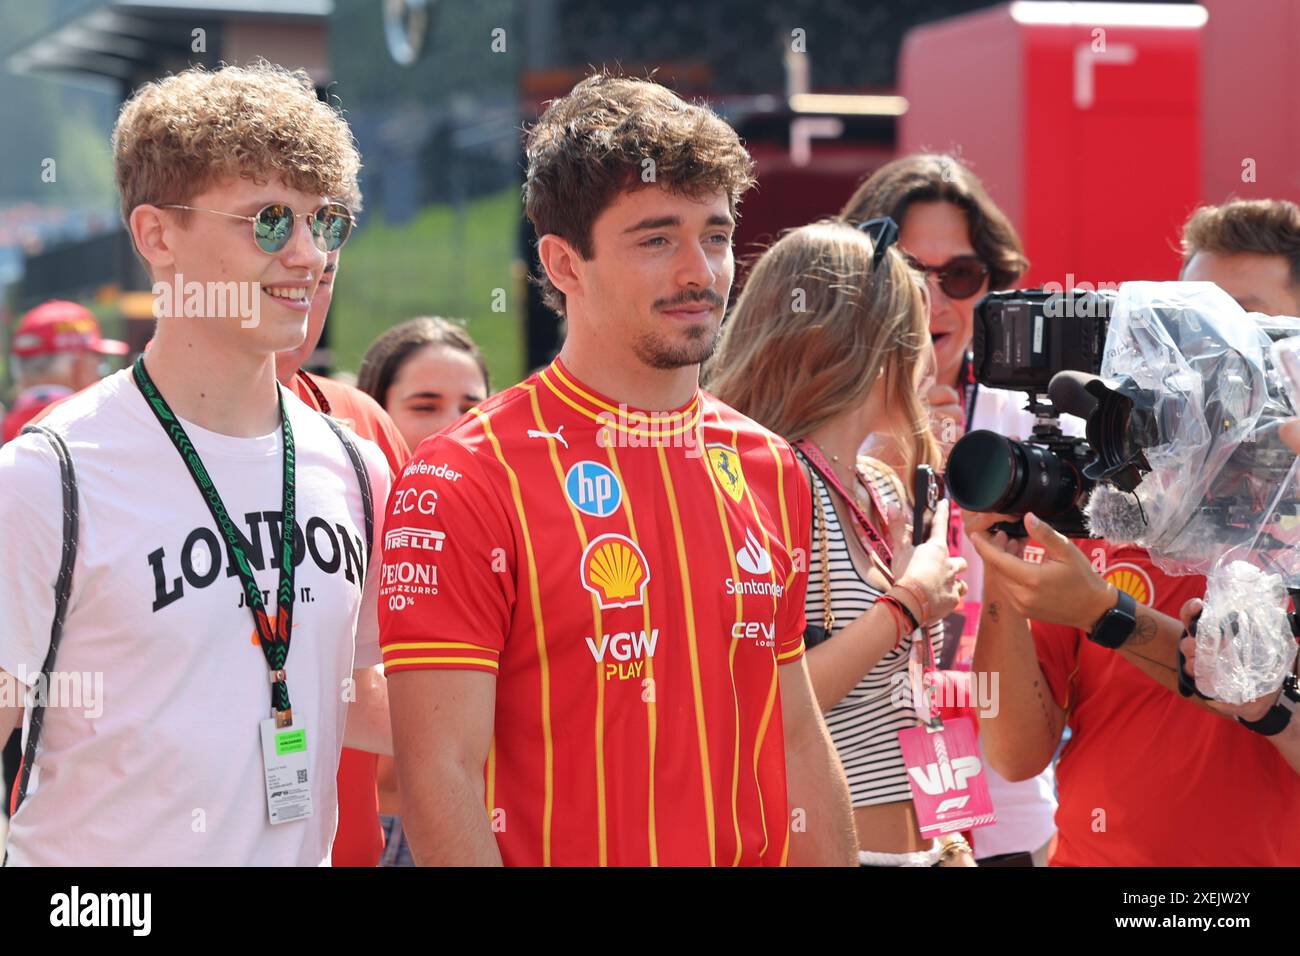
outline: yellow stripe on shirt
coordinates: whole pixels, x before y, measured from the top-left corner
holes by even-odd
[[[742,856],[741,837],[738,819],[738,788],[740,761],[740,727],[739,704],[735,681],[735,658],[740,641],[729,634],[728,669],[733,705],[734,735],[731,798],[731,803],[736,850],[732,865],[738,867]],[[723,535],[732,580],[740,581],[740,574],[736,558],[736,552],[728,523],[725,504],[719,483],[713,479],[712,466],[703,457],[705,478],[713,491],[718,520]],[[735,623],[742,623],[744,618],[743,607],[744,598],[738,587],[735,596]],[[736,448],[736,431],[731,431],[731,447]],[[719,414],[715,411],[716,424],[722,425]]]
[[[607,829],[604,757],[604,712],[605,682],[599,662],[594,662],[597,687],[597,699],[595,711],[594,745],[595,749],[595,781],[597,796],[598,866],[608,866]],[[588,538],[579,512],[565,491],[565,474],[553,441],[548,441],[548,449],[560,495],[568,506],[583,553],[588,545]],[[550,428],[543,418],[535,389],[530,389],[528,393],[535,423],[543,433],[550,433]],[[598,598],[594,592],[590,596],[593,621],[593,635],[603,634],[602,621]]]
[[[500,665],[495,661],[483,658],[427,657],[404,657],[383,661],[386,669],[419,664],[473,664],[494,671],[498,671]]]
[[[656,447],[669,508],[676,547],[685,616],[696,718],[697,734],[702,772],[710,866],[716,866],[716,828],[706,722],[704,714],[700,669],[693,605],[693,596],[681,522],[674,486],[662,444]]]
[[[543,739],[544,777],[543,785],[542,858],[544,867],[551,864],[551,833],[552,829],[554,756],[550,709],[550,678],[545,633],[545,625],[541,607],[535,551],[521,493],[518,475],[506,460],[501,445],[492,428],[489,416],[475,408],[471,411],[482,425],[496,457],[506,473],[525,545],[529,592],[533,610],[535,638],[540,670],[541,720]],[[519,386],[531,390],[531,386]]]
[[[650,866],[658,866],[658,856],[656,824],[655,777],[657,718],[653,654],[646,657],[646,677],[642,682],[643,698],[647,705],[648,747],[648,839]],[[623,477],[612,443],[606,449],[611,468],[624,491],[623,498],[623,508],[630,535],[634,541],[639,540],[628,487]],[[643,627],[647,633],[651,632],[650,601],[643,601]]]

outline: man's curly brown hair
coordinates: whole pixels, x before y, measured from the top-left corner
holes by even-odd
[[[361,162],[349,127],[339,110],[317,98],[309,75],[260,60],[246,66],[225,66],[213,72],[198,66],[142,85],[122,107],[112,136],[115,170],[124,222],[136,206],[144,204],[183,203],[229,175],[260,181],[277,173],[291,188],[344,201],[359,202],[357,177]]]
[[[734,218],[741,195],[754,184],[754,163],[734,130],[706,106],[688,103],[666,88],[652,81],[612,75],[601,71],[579,82],[569,94],[552,102],[526,136],[527,173],[524,188],[525,210],[538,235],[555,234],[567,240],[585,260],[593,257],[592,224],[621,192],[656,185],[696,199],[725,189]],[[565,313],[564,297],[540,267],[537,278],[545,303],[562,317]]]

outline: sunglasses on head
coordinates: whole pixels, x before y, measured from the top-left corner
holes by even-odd
[[[211,213],[252,223],[254,240],[260,250],[268,254],[277,254],[285,248],[293,234],[297,215],[291,207],[283,203],[270,203],[250,217],[180,204],[160,204],[162,208],[170,208]],[[304,215],[314,243],[320,251],[331,252],[341,248],[351,234],[355,221],[348,207],[338,202],[328,202],[312,212]]]
[[[899,233],[899,228],[896,222],[889,216],[870,219],[858,224],[857,229],[863,232],[871,239],[874,248],[871,268],[873,272],[877,269],[889,247],[896,243]]]
[[[933,274],[937,277],[940,288],[948,298],[960,300],[969,298],[979,292],[989,271],[987,267],[977,255],[963,255],[957,256],[938,266],[925,265],[910,255],[905,254],[905,258],[911,267],[925,275]]]

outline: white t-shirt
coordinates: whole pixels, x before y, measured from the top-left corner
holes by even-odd
[[[337,819],[336,779],[352,670],[379,663],[376,599],[380,560],[367,567],[362,500],[357,478],[341,443],[319,414],[286,392],[285,401],[296,445],[296,596],[287,674],[295,727],[306,727],[314,813],[308,820],[269,825],[258,722],[270,714],[269,670],[222,539],[192,478],[126,369],[57,407],[43,423],[63,435],[69,446],[79,491],[80,537],[68,611],[55,666],[66,691],[48,706],[27,798],[11,822],[8,860],[15,865],[327,865]],[[62,500],[57,459],[45,438],[28,434],[0,448],[0,667],[33,686],[47,652],[62,538]],[[183,423],[241,535],[272,614],[278,582],[282,469],[281,432],[245,440]],[[357,438],[373,489],[377,540],[390,483],[388,464],[376,445]]]

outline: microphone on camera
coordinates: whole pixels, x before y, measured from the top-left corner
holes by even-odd
[[[1098,400],[1088,388],[1089,383],[1100,380],[1098,376],[1078,371],[1066,370],[1058,373],[1051,378],[1048,388],[1049,398],[1059,411],[1087,420],[1097,406]]]
[[[1137,492],[1124,492],[1104,484],[1099,484],[1093,489],[1085,510],[1086,523],[1092,535],[1114,544],[1134,544],[1148,531],[1148,523]]]

